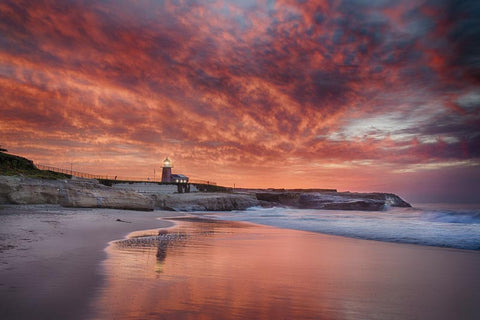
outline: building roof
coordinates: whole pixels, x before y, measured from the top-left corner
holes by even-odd
[[[173,179],[175,179],[188,180],[188,177],[182,174],[172,174],[171,177]]]

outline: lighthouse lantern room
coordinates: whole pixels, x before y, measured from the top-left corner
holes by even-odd
[[[171,175],[172,175],[171,171],[172,165],[171,161],[168,157],[163,161],[162,174],[162,182],[171,182]]]

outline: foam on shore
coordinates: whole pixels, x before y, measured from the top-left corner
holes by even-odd
[[[385,211],[376,212],[308,209],[276,208],[264,208],[256,207],[245,211],[229,212],[214,215],[210,217],[221,219],[250,222],[284,228],[324,233],[362,239],[415,244],[473,250],[480,250],[480,211],[479,207],[465,208],[446,208],[428,206],[413,208],[390,208]]]

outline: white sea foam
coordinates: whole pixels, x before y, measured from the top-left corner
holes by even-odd
[[[430,207],[426,208],[390,208],[386,211],[376,212],[304,209],[274,208],[261,208],[257,207],[242,211],[226,213],[216,217],[229,220],[245,221],[284,228],[316,232],[365,239],[446,247],[475,250],[480,250],[480,209],[448,209],[434,208]]]

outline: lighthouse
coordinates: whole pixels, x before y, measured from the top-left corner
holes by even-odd
[[[161,181],[164,182],[171,182],[171,178],[172,172],[171,174],[172,165],[170,159],[167,157],[163,162],[162,173],[162,177]]]

